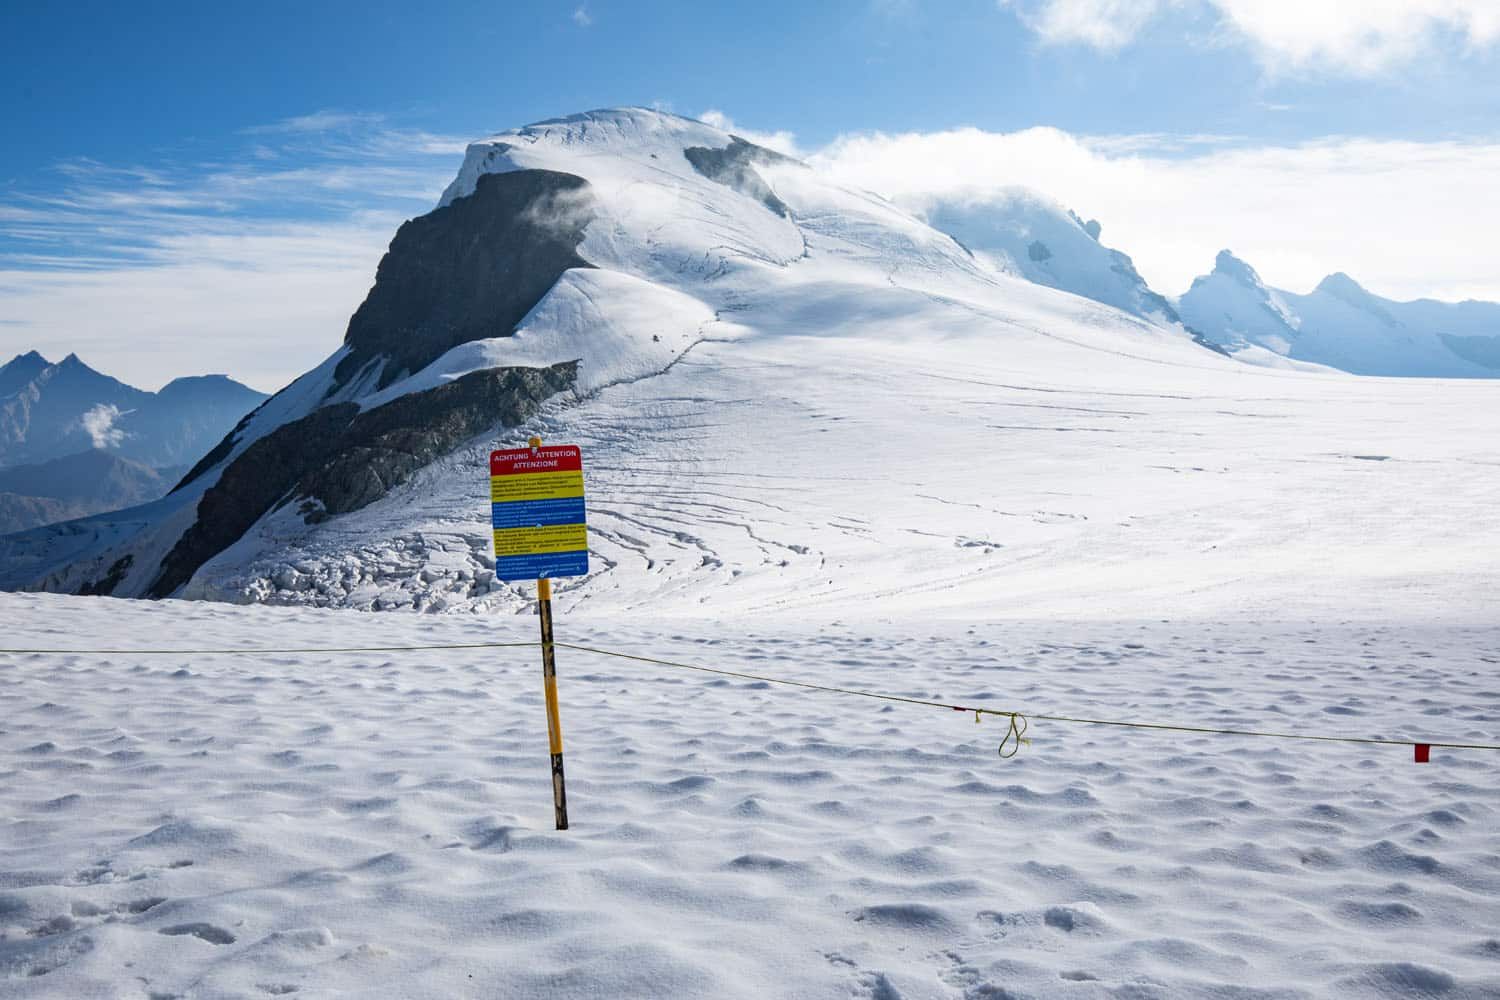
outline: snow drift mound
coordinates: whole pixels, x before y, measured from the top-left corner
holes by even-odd
[[[1149,417],[1144,409],[1109,405],[1111,398],[1176,399],[1211,386],[1199,433],[1228,409],[1217,399],[1250,393],[1268,377],[1195,346],[1187,332],[1021,279],[881,198],[832,184],[800,163],[696,121],[634,108],[545,121],[473,144],[437,210],[400,228],[337,352],[250,414],[167,498],[152,505],[0,540],[0,585],[12,588],[435,610],[523,605],[522,592],[493,581],[481,457],[504,427],[588,446],[596,572],[573,596],[605,604],[668,595],[679,610],[728,593],[749,606],[778,606],[789,583],[817,580],[826,600],[866,605],[900,573],[994,581],[1002,548],[1040,540],[1028,529],[1001,542],[998,518],[1017,513],[1030,525],[1083,525],[1103,513],[1040,501],[1032,511],[989,513],[991,495],[1039,451],[1037,432],[1081,431],[1080,441],[1139,427],[1092,424]],[[938,603],[980,601],[989,591],[934,587]],[[1087,446],[1070,454],[1093,469],[1108,452]],[[921,476],[890,475],[924,449]],[[1109,257],[1073,219],[1076,235]]]

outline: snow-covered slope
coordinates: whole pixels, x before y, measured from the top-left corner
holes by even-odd
[[[1399,303],[1372,295],[1344,273],[1329,275],[1309,294],[1301,295],[1267,287],[1251,267],[1226,250],[1219,253],[1213,273],[1197,278],[1177,305],[1184,321],[1212,341],[1254,363],[1266,363],[1258,348],[1290,361],[1313,363],[1367,375],[1500,378],[1500,304],[1473,301],[1454,304],[1425,300]]]
[[[571,829],[555,832],[537,650],[470,649],[408,654],[0,655],[0,991],[13,1000],[168,997],[753,998],[1352,1000],[1482,1000],[1500,995],[1500,873],[1495,858],[1500,779],[1492,752],[1433,749],[1430,765],[1412,765],[1410,747],[1301,743],[1032,722],[1029,745],[1010,761],[996,757],[1003,721],[679,671],[563,649],[558,655]],[[816,683],[1064,715],[1393,738],[1496,742],[1496,627],[1439,628],[1411,619],[1373,625],[935,622],[913,615],[894,625],[712,619],[662,628],[647,615],[611,622],[581,609],[558,620],[565,641]],[[534,618],[433,618],[0,594],[8,647],[260,648],[378,646],[535,640]]]
[[[221,570],[242,557],[260,559],[264,533],[309,528],[329,535],[370,520],[366,515],[336,525],[337,516],[364,509],[479,432],[528,419],[545,400],[574,406],[606,389],[667,372],[701,344],[733,342],[789,360],[809,349],[798,338],[836,339],[859,358],[881,342],[983,362],[1020,352],[1045,365],[1129,356],[1141,364],[1222,365],[1183,335],[998,272],[936,230],[876,197],[830,184],[802,165],[693,120],[628,108],[545,122],[474,144],[438,209],[401,227],[338,351],[248,417],[166,500],[154,506],[8,542],[4,585],[69,590],[107,585],[116,595],[223,594],[222,577],[200,575],[211,558]]]
[[[1101,244],[1101,223],[1094,220],[1086,222],[1071,211],[1036,192],[1021,188],[1003,189],[981,202],[940,200],[926,204],[922,213],[929,223],[993,262],[999,269],[1037,283],[1073,293],[1160,323],[1177,323],[1178,317],[1170,302],[1149,288],[1128,255]]]

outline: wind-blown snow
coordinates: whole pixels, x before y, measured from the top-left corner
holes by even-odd
[[[1440,750],[1418,767],[1404,748],[1279,743],[1038,723],[1017,759],[995,756],[1003,725],[957,713],[827,696],[560,651],[571,831],[555,833],[535,649],[403,654],[0,656],[0,985],[6,997],[274,996],[1031,998],[1036,997],[1492,997],[1500,993],[1500,781],[1491,755]],[[1493,741],[1500,732],[1499,632],[1493,627],[1026,624],[912,627],[708,620],[675,631],[565,613],[559,637],[734,669],[1002,708],[1209,725]],[[442,619],[0,594],[9,646],[327,646],[533,639],[534,619]]]

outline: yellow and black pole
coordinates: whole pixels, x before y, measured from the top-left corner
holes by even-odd
[[[563,744],[557,693],[553,624],[550,579],[542,578],[537,580],[538,610],[540,625],[543,679],[550,753],[556,830],[568,830],[563,755]],[[540,448],[542,443],[540,437],[533,437],[528,441],[531,448]]]

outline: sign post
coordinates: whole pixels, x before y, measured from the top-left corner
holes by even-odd
[[[551,589],[552,577],[587,575],[588,555],[581,450],[574,445],[543,447],[540,437],[531,437],[528,448],[492,451],[490,458],[492,522],[496,559],[496,578],[506,581],[536,579],[543,674],[556,826],[558,830],[568,829],[561,727],[557,696]]]

